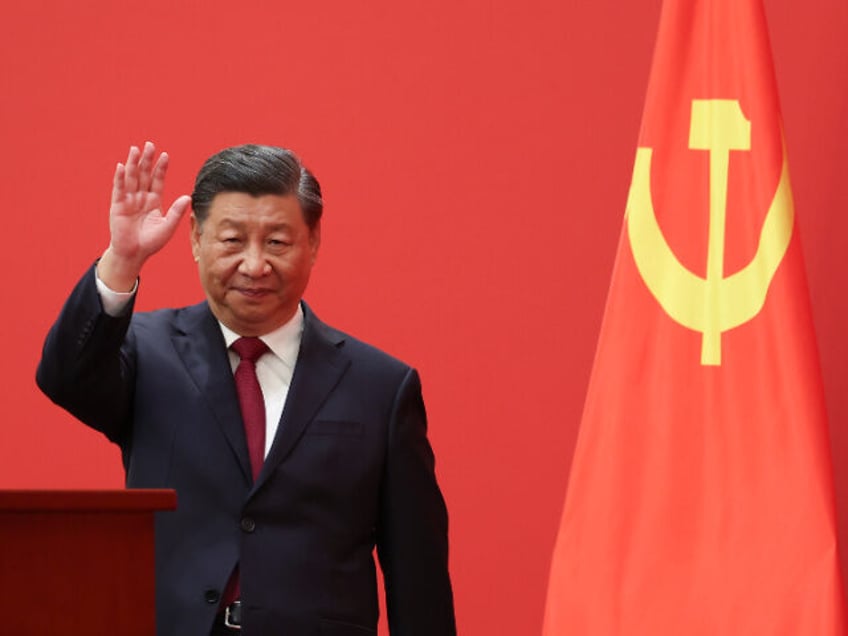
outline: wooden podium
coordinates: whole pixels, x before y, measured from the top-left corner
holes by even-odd
[[[0,491],[0,634],[16,635],[155,636],[154,534],[154,512],[176,509],[176,493],[172,490],[117,490],[113,491]]]

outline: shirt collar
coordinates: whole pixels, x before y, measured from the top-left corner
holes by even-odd
[[[259,337],[266,344],[272,353],[282,360],[285,364],[291,368],[295,365],[303,331],[304,317],[302,306],[299,302],[297,310],[292,318],[286,323],[269,333]],[[228,349],[241,336],[230,329],[222,323],[218,321]]]

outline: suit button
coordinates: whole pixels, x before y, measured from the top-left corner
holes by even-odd
[[[256,525],[255,521],[249,517],[243,517],[240,523],[241,528],[244,532],[251,533],[255,531]]]
[[[220,595],[218,591],[214,589],[209,589],[204,592],[204,597],[205,601],[209,604],[217,604],[220,600]]]

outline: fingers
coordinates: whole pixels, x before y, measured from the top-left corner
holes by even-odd
[[[147,141],[144,146],[139,164],[138,185],[139,191],[144,192],[150,190],[151,180],[151,168],[153,164],[153,159],[155,152],[155,147],[151,142]]]
[[[141,154],[137,146],[130,146],[125,168],[125,182],[124,184],[125,192],[132,194],[138,190],[139,159]]]
[[[165,177],[165,171],[168,165],[168,159],[166,154],[162,153],[154,166],[153,159],[156,154],[156,147],[151,142],[146,141],[143,149],[139,150],[138,146],[130,146],[124,173],[124,190],[131,194],[135,192],[147,192],[151,190],[161,192]]]
[[[112,199],[112,204],[123,200],[126,193],[125,186],[125,167],[123,163],[118,163],[115,172],[113,180]]]
[[[139,193],[152,192],[160,196],[165,187],[165,175],[168,170],[168,153],[161,153],[154,164],[153,160],[156,155],[156,146],[147,140],[141,150],[136,146],[131,146],[125,164],[119,163],[115,170],[115,177],[112,186],[112,202],[118,202],[129,196],[133,196]]]
[[[164,188],[165,177],[167,170],[169,157],[166,152],[162,152],[157,160],[152,173],[152,180],[150,186],[150,190],[156,194],[161,196]]]

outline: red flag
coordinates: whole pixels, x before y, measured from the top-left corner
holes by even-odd
[[[543,635],[713,636],[730,634],[803,636],[845,633],[842,586],[838,563],[832,478],[822,388],[765,19],[761,0],[665,0],[662,13],[626,213],[551,570]]]

